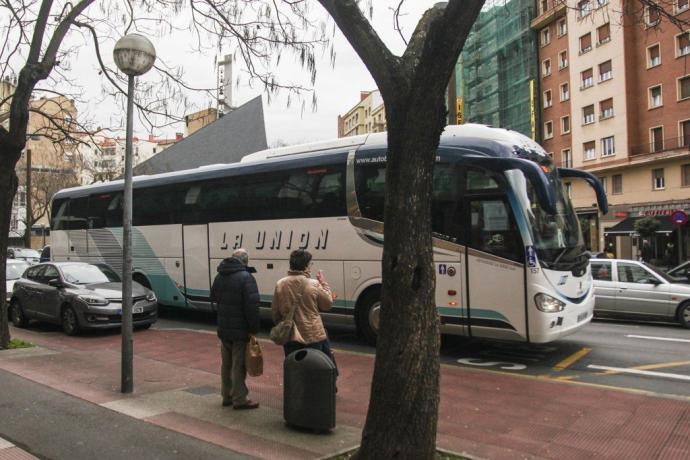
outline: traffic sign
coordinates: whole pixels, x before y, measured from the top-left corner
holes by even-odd
[[[672,222],[673,222],[677,225],[683,225],[688,222],[688,215],[682,210],[676,210],[670,215]]]

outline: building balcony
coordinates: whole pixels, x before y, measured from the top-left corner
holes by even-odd
[[[676,151],[679,153],[683,153],[690,152],[690,140],[682,137],[673,137],[664,139],[660,143],[659,141],[632,146],[630,152],[631,160],[632,158],[639,159],[643,155],[655,154],[667,152]]]
[[[541,29],[550,23],[566,14],[568,8],[565,0],[546,0],[547,7],[537,17],[532,20],[531,25],[532,29],[538,30]]]

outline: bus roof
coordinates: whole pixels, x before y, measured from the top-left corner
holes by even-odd
[[[197,168],[151,175],[138,175],[133,178],[135,187],[147,184],[154,185],[191,180],[208,176],[216,177],[222,175],[222,171],[226,171],[241,167],[249,167],[289,160],[303,160],[337,156],[354,149],[385,149],[387,142],[387,132],[382,132],[285,147],[269,149],[246,155],[237,163],[207,165]],[[518,132],[479,124],[448,125],[441,136],[439,146],[450,148],[461,148],[474,151],[483,156],[512,157],[516,155],[518,150],[527,151],[546,158],[546,152],[537,143]],[[65,196],[82,196],[92,193],[106,192],[120,189],[123,183],[122,179],[114,181],[64,189],[56,193],[53,198]]]

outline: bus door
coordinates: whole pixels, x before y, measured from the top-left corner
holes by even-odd
[[[210,283],[208,229],[208,224],[202,224],[200,225],[183,225],[182,229],[183,243],[184,290],[187,306],[191,308],[208,310],[210,307]]]
[[[498,182],[488,173],[477,170],[467,169],[465,201],[467,213],[466,221],[468,296],[467,300],[470,332],[472,336],[498,339],[527,340],[526,326],[525,297],[524,249],[519,231],[504,192]]]

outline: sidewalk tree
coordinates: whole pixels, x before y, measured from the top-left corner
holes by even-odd
[[[373,29],[355,0],[319,0],[332,17],[372,75],[382,95],[386,109],[388,140],[385,194],[382,309],[370,403],[358,458],[401,458],[428,459],[434,457],[439,398],[439,360],[440,338],[439,322],[435,304],[435,275],[430,224],[433,167],[440,136],[446,124],[446,89],[462,48],[485,0],[454,0],[436,5],[423,14],[401,57],[392,54]]]

